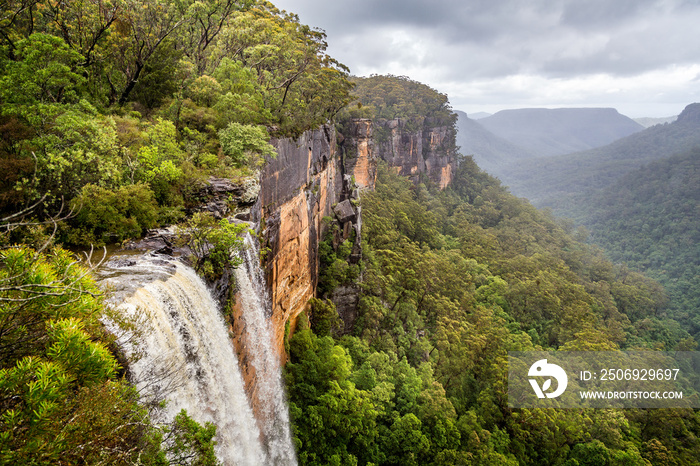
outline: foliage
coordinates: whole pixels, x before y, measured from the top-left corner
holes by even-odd
[[[319,252],[320,274],[318,293],[322,296],[333,290],[340,285],[346,285],[354,282],[360,274],[360,264],[349,264],[349,258],[351,254],[354,241],[354,234],[334,247],[334,238],[337,236],[338,228],[337,224],[333,224],[326,234],[324,239],[319,245]]]
[[[598,350],[687,347],[695,341],[675,323],[660,319],[666,297],[656,282],[606,260],[600,251],[583,243],[581,232],[513,196],[467,158],[462,160],[450,186],[444,190],[413,184],[380,165],[376,191],[363,193],[363,274],[354,278],[361,289],[357,320],[349,335],[332,341],[329,323],[335,317],[331,303],[312,301],[311,328],[298,331],[291,339],[287,381],[300,464],[507,464],[646,464],[664,458],[678,458],[677,464],[692,464],[699,451],[696,439],[700,425],[696,416],[672,410],[513,410],[507,407],[507,352],[545,349]],[[339,284],[329,265],[339,259],[330,241],[320,250],[326,264],[318,289],[331,290]],[[349,440],[338,443],[324,431],[342,432],[350,426],[360,429]],[[349,414],[345,409],[353,391],[366,398],[365,405]],[[666,435],[652,428],[653,422],[678,426],[674,434]]]
[[[397,118],[408,119],[413,118],[430,119],[435,126],[450,126],[455,124],[457,116],[452,111],[446,95],[438,92],[426,85],[412,80],[405,76],[381,75],[373,75],[367,78],[352,77],[352,81],[355,85],[353,92],[355,100],[349,104],[346,116],[354,118],[367,118],[392,120]]]
[[[71,49],[61,38],[47,34],[37,33],[17,42],[13,50],[14,60],[6,62],[3,68],[3,75],[0,79],[0,98],[4,103],[3,113],[21,116],[33,124],[45,124],[54,114],[59,104],[75,103],[78,99],[78,92],[85,79],[75,71],[77,63],[83,59],[79,53]]]
[[[630,267],[646,273],[664,285],[669,297],[668,316],[680,321],[691,334],[696,335],[700,332],[700,321],[695,317],[696,311],[700,306],[698,284],[694,279],[700,272],[700,257],[695,249],[700,239],[700,227],[697,221],[697,206],[700,201],[700,150],[695,150],[652,163],[623,177],[615,184],[595,195],[579,210],[582,220],[591,231],[591,240],[605,248],[613,260],[626,262]]]
[[[215,456],[213,448],[216,442],[212,440],[216,432],[216,426],[208,421],[203,427],[188,416],[186,411],[182,410],[176,416],[171,425],[165,428],[163,455],[159,458],[168,462],[165,464],[184,464],[194,466],[217,466],[221,464]]]
[[[315,334],[322,337],[327,336],[334,336],[339,334],[343,324],[339,317],[334,303],[328,299],[324,301],[313,297],[308,304],[309,307],[308,312],[310,315],[310,324]]]
[[[0,464],[167,464],[160,442],[163,437],[161,431],[150,423],[147,411],[138,404],[138,394],[126,381],[118,378],[121,368],[109,348],[111,342],[98,319],[107,311],[98,289],[86,268],[65,251],[57,249],[46,255],[22,246],[2,251],[0,273]],[[177,451],[192,460],[192,464],[214,464],[211,437],[215,434],[212,426],[200,427],[182,413],[169,430],[175,433]]]
[[[294,432],[301,464],[356,464],[357,455],[366,454],[367,449],[376,449],[373,443],[376,413],[369,400],[370,394],[356,388],[354,383],[348,379],[351,361],[343,348],[334,344],[330,337],[318,338],[309,329],[297,331],[290,343],[291,362],[287,365],[286,374],[289,387],[290,412],[294,420]]]
[[[97,2],[8,1],[2,2],[0,21],[0,117],[3,139],[0,161],[9,172],[2,183],[0,206],[3,215],[22,209],[44,197],[44,208],[36,211],[39,222],[48,219],[48,212],[71,203],[88,184],[116,193],[126,186],[147,183],[159,207],[159,223],[171,223],[181,218],[184,206],[192,203],[194,181],[222,175],[234,177],[255,172],[264,157],[273,155],[270,136],[295,136],[329,122],[348,101],[351,86],[344,66],[326,54],[325,33],[301,24],[297,18],[262,0],[210,0],[194,2],[158,2],[150,0]],[[73,241],[107,240],[98,227],[76,220],[67,224]],[[115,241],[137,230],[131,225],[108,238]]]
[[[45,194],[49,195],[48,206],[55,205],[58,199],[71,199],[79,193],[83,186],[89,183],[107,187],[117,186],[120,182],[122,175],[121,161],[118,154],[117,137],[113,120],[96,115],[96,111],[87,101],[80,101],[76,106],[62,107],[52,114],[53,122],[45,127],[45,131],[38,131],[37,136],[25,142],[25,149],[21,155],[33,158],[34,174],[21,179],[14,188],[20,191],[28,201],[35,201]]]
[[[281,12],[268,2],[263,1],[249,10],[233,15],[230,26],[222,31],[211,60],[217,63],[212,76],[220,80],[222,88],[221,108],[226,110],[227,120],[244,124],[259,124],[267,122],[275,127],[277,132],[287,135],[299,135],[303,130],[314,128],[331,120],[348,102],[351,85],[347,78],[347,68],[326,54],[325,33],[300,24],[297,16]],[[223,72],[219,67],[224,67],[227,71]]]
[[[100,245],[140,237],[145,230],[157,226],[158,208],[153,193],[147,185],[143,184],[128,185],[120,187],[113,191],[105,188],[88,184],[83,187],[80,195],[74,201],[74,209],[78,212],[72,221],[79,225],[69,231],[67,240],[72,244],[85,245]]]
[[[196,261],[193,268],[208,278],[215,278],[221,276],[225,269],[238,266],[243,262],[238,253],[244,248],[243,236],[250,228],[245,224],[230,223],[227,219],[216,220],[210,212],[197,212],[178,226],[178,241],[189,248]]]
[[[223,153],[232,159],[234,163],[239,165],[246,164],[256,167],[262,165],[265,157],[272,157],[277,156],[274,148],[269,142],[269,137],[265,128],[247,125],[242,125],[238,123],[230,123],[227,127],[219,131],[219,137],[221,144]]]

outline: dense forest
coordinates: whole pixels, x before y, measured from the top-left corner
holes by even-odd
[[[576,211],[577,218],[591,231],[591,240],[603,247],[612,259],[623,262],[657,280],[665,287],[669,300],[666,311],[697,339],[700,328],[696,310],[700,308],[698,284],[697,278],[700,274],[700,258],[697,247],[700,241],[700,226],[697,221],[700,202],[700,149],[696,149],[651,163],[622,177],[620,181],[589,197],[587,202],[578,204]]]
[[[382,168],[376,191],[363,196],[364,241],[359,318],[354,328],[343,328],[329,301],[316,300],[310,309],[309,328],[296,333],[290,343],[291,362],[286,366],[291,409],[302,464],[543,464],[594,465],[693,464],[697,455],[699,420],[692,410],[531,410],[507,408],[507,351],[542,349],[581,350],[646,349],[692,349],[696,342],[674,322],[654,316],[663,306],[663,293],[656,283],[621,266],[615,266],[578,238],[579,233],[509,194],[494,179],[479,170],[470,159],[463,160],[452,185],[442,192],[430,187],[414,185]],[[342,284],[360,275],[345,265],[343,247],[336,254],[325,255],[326,279]]]
[[[349,70],[326,54],[325,34],[265,1],[206,0],[197,2],[0,0],[0,166],[4,174],[0,187],[0,464],[217,464],[213,451],[214,424],[199,425],[183,411],[170,425],[154,425],[149,414],[162,399],[146,405],[125,376],[128,363],[103,321],[132,331],[136,323],[122,319],[109,305],[93,278],[91,260],[80,260],[70,249],[121,243],[157,226],[179,224],[208,244],[198,266],[203,275],[231,265],[229,251],[239,245],[239,230],[195,210],[200,186],[212,175],[237,180],[256,176],[266,157],[274,157],[271,136],[292,136],[335,120],[341,134],[348,118],[428,120],[439,125],[456,124],[446,95],[408,78],[395,76],[349,77]],[[512,409],[507,407],[507,351],[540,349],[589,350],[640,349],[693,350],[697,341],[667,311],[667,295],[656,281],[607,260],[601,251],[585,243],[587,234],[515,197],[467,157],[462,157],[451,185],[442,191],[428,182],[413,184],[380,165],[376,191],[362,194],[362,261],[350,264],[350,241],[336,245],[331,235],[319,248],[322,265],[318,299],[313,299],[288,343],[288,361],[284,371],[299,463],[313,465],[491,465],[495,464],[628,465],[693,465],[700,456],[700,419],[694,410],[560,410]],[[344,325],[328,297],[339,284],[357,287],[360,296],[355,325]]]
[[[693,410],[532,410],[507,408],[507,352],[540,349],[581,350],[651,349],[691,350],[697,343],[676,321],[662,317],[667,298],[660,284],[606,258],[601,250],[587,244],[585,231],[558,220],[510,194],[498,181],[479,169],[471,158],[463,158],[451,185],[442,192],[428,183],[415,185],[381,166],[376,191],[363,194],[363,259],[359,266],[348,265],[349,243],[333,249],[333,234],[321,248],[323,265],[321,290],[329,297],[336,286],[354,284],[361,289],[357,321],[350,327],[341,322],[330,299],[312,301],[306,321],[290,341],[286,374],[299,458],[302,464],[477,465],[510,464],[622,465],[695,464],[699,419]],[[400,78],[393,80],[396,94],[410,95],[411,88]],[[391,114],[411,119],[411,112]],[[364,97],[359,101],[368,105],[373,99]],[[365,109],[367,118],[379,116]]]
[[[698,231],[698,185],[697,174],[700,114],[700,104],[689,104],[675,122],[657,125],[603,147],[580,153],[518,161],[514,164],[521,170],[511,168],[500,172],[516,194],[532,199],[538,207],[549,207],[558,216],[570,218],[590,231],[590,241],[603,246],[610,259],[628,264],[632,268],[658,280],[666,289],[669,301],[664,312],[680,322],[685,330],[696,336],[699,330],[696,318],[697,309]]]

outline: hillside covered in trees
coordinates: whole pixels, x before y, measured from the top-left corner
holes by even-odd
[[[681,322],[685,330],[697,335],[697,265],[700,258],[697,248],[698,211],[697,172],[698,148],[700,144],[700,104],[689,104],[675,122],[655,126],[600,148],[568,155],[522,160],[500,173],[516,194],[527,197],[538,207],[549,207],[558,216],[570,218],[591,231],[590,240],[602,246],[613,260],[622,262],[657,279],[666,287],[669,299],[668,313]]]
[[[578,204],[575,213],[580,222],[591,231],[591,240],[604,248],[613,260],[623,262],[657,280],[664,285],[669,297],[668,313],[682,323],[683,327],[697,337],[700,327],[697,312],[700,307],[698,284],[697,278],[700,274],[700,254],[696,247],[700,242],[700,225],[698,221],[700,201],[700,149],[696,149],[651,163],[624,176],[616,183],[590,196],[586,202]]]
[[[323,279],[328,296],[334,286],[356,282],[361,290],[356,324],[344,328],[330,301],[316,300],[310,305],[309,327],[296,332],[290,343],[291,360],[285,369],[301,464],[455,464],[570,464],[642,465],[649,464],[693,464],[698,453],[699,418],[692,410],[544,410],[512,409],[507,406],[507,352],[543,349],[592,351],[622,349],[693,349],[696,342],[674,321],[657,316],[664,307],[664,292],[654,281],[606,260],[601,252],[583,243],[581,234],[510,194],[466,157],[450,187],[442,191],[429,186],[413,184],[381,168],[376,191],[363,196],[363,259],[358,270],[346,263],[349,248],[325,248]]]

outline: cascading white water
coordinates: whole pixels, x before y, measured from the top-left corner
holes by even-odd
[[[203,282],[192,269],[177,262],[151,256],[112,261],[102,271],[105,281],[116,290],[116,296],[124,300],[119,306],[128,316],[137,319],[145,314],[149,326],[140,339],[141,343],[137,348],[124,338],[121,343],[131,355],[130,370],[138,390],[146,397],[165,396],[167,403],[156,422],[169,422],[183,407],[198,423],[211,422],[217,426],[216,447],[217,457],[226,465],[246,465],[257,466],[270,464],[260,440],[260,432],[247,398],[236,355],[225,323],[211,295]],[[138,360],[135,351],[142,355]]]
[[[246,234],[245,241],[246,248],[240,253],[244,263],[236,269],[235,276],[241,302],[242,315],[248,342],[248,357],[255,370],[259,405],[259,419],[262,432],[266,441],[269,464],[277,466],[291,466],[297,464],[289,424],[289,416],[285,393],[281,377],[279,357],[273,343],[273,332],[268,318],[271,311],[271,305],[260,263],[257,243],[250,234]]]

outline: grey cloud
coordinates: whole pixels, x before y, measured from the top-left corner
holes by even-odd
[[[700,43],[695,32],[700,21],[700,0],[694,0],[336,0],[332,2],[319,0],[271,0],[281,8],[298,13],[302,22],[325,29],[328,35],[329,53],[348,66],[354,74],[383,73],[406,74],[415,79],[430,79],[427,83],[440,90],[442,85],[490,80],[502,80],[507,76],[526,75],[561,81],[602,74],[622,78],[676,66],[700,65]]]

